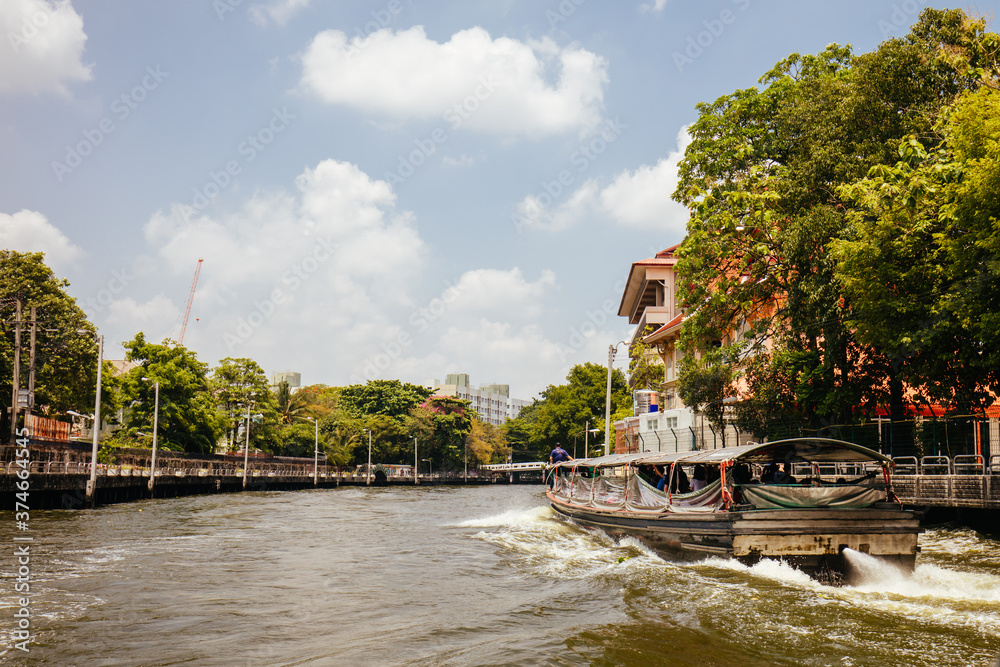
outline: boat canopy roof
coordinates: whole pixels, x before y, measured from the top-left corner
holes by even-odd
[[[556,465],[564,467],[614,467],[629,464],[643,464],[662,465],[680,462],[687,464],[699,463],[716,465],[725,462],[738,461],[758,463],[783,462],[800,462],[819,463],[842,462],[877,462],[892,463],[890,458],[863,446],[839,440],[819,438],[796,438],[764,443],[753,443],[746,445],[711,450],[662,453],[648,452],[644,453],[620,454],[562,462]]]

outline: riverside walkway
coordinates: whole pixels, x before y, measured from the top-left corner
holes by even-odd
[[[322,462],[317,465],[314,459],[269,457],[263,460],[251,456],[245,475],[242,457],[215,457],[211,459],[158,458],[152,485],[149,461],[133,455],[126,464],[97,464],[96,481],[93,503],[97,505],[149,498],[162,498],[201,494],[253,491],[293,490],[350,486],[495,484],[500,483],[541,483],[541,466],[516,472],[475,469],[468,471],[419,474],[415,480],[411,469],[404,475],[396,467],[373,465],[370,475],[360,469],[339,469]],[[88,460],[60,460],[51,457],[47,460],[32,459],[23,466],[15,460],[0,461],[0,507],[11,510],[26,485],[31,509],[75,509],[87,506],[86,490],[92,467]]]

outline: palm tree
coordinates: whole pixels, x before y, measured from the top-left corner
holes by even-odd
[[[284,424],[289,424],[307,421],[311,416],[311,395],[301,392],[293,394],[287,382],[283,381],[277,386],[276,399],[280,420]]]
[[[337,427],[333,431],[325,440],[324,447],[328,460],[332,463],[338,466],[348,465],[353,460],[353,451],[359,441],[359,437],[358,433],[349,431],[342,427]]]

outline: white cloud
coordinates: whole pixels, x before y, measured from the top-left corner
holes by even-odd
[[[411,286],[424,264],[425,246],[417,231],[413,214],[395,209],[395,196],[387,182],[371,179],[355,165],[327,159],[296,177],[294,190],[253,195],[235,214],[223,215],[200,212],[180,204],[152,216],[145,227],[146,241],[155,251],[154,257],[138,258],[133,272],[141,278],[111,306],[108,321],[125,341],[143,326],[151,340],[177,336],[186,288],[198,258],[205,259],[184,343],[204,353],[208,362],[227,356],[251,356],[270,369],[309,365],[314,373],[319,362],[327,382],[346,381],[346,372],[356,360],[372,352],[394,324],[394,319],[414,306]],[[140,297],[136,294],[153,282],[158,293],[167,279],[172,285],[171,297]]]
[[[168,330],[181,314],[179,307],[170,299],[160,293],[142,304],[130,297],[115,300],[109,306],[109,314],[106,322],[111,326],[123,325],[131,328],[135,331],[156,332]]]
[[[519,230],[565,231],[593,215],[607,216],[622,226],[647,229],[654,229],[684,234],[689,213],[684,206],[672,200],[671,196],[679,182],[678,166],[691,139],[686,127],[682,127],[677,136],[676,149],[652,166],[642,165],[633,171],[626,170],[618,174],[609,185],[602,188],[597,179],[589,179],[562,201],[554,201],[551,195],[543,193],[527,196],[515,206],[515,222]]]
[[[494,317],[503,315],[505,319],[515,319],[536,317],[542,310],[542,298],[556,286],[556,276],[551,270],[544,270],[536,282],[527,282],[520,269],[516,267],[508,271],[492,269],[480,269],[469,271],[463,274],[455,286],[457,297],[454,309],[460,313],[488,312]]]
[[[91,80],[91,67],[83,64],[81,60],[87,37],[84,32],[82,16],[78,15],[69,0],[53,3],[48,0],[3,0],[0,4],[0,33],[7,43],[0,50],[0,92],[56,93],[67,94],[66,83]]]
[[[640,4],[640,11],[645,12],[658,12],[663,10],[667,4],[667,0],[654,0],[653,4],[646,3]]]
[[[518,231],[529,230],[539,230],[551,232],[563,231],[576,225],[592,213],[598,200],[599,186],[597,179],[589,179],[568,197],[566,201],[552,206],[543,201],[545,194],[529,195],[515,206]]]
[[[642,165],[633,172],[627,170],[619,174],[610,185],[602,190],[600,197],[602,207],[618,223],[627,226],[651,229],[665,229],[681,232],[685,229],[689,211],[684,206],[672,200],[671,196],[678,184],[678,166],[691,139],[685,126],[677,135],[677,148],[653,166]]]
[[[540,136],[570,131],[587,132],[600,122],[604,88],[608,81],[606,59],[574,45],[561,47],[549,38],[525,43],[505,37],[492,38],[484,29],[477,27],[457,32],[444,44],[428,39],[422,25],[397,32],[385,28],[365,37],[350,38],[338,29],[319,33],[302,56],[303,68],[302,85],[328,103],[348,106],[396,120],[443,118],[452,128],[462,127],[513,136]]]
[[[251,18],[257,25],[264,26],[270,21],[280,26],[286,25],[291,18],[300,11],[306,8],[311,4],[311,0],[274,0],[266,5],[254,5],[249,9]]]
[[[62,269],[71,264],[83,254],[82,250],[68,239],[63,232],[49,222],[43,214],[33,211],[23,210],[12,215],[0,213],[0,248],[25,252],[45,252],[45,262],[53,269]]]

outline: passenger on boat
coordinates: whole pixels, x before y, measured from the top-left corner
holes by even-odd
[[[558,442],[555,447],[550,453],[549,463],[552,464],[564,461],[574,460],[572,456],[569,455],[567,451],[563,449]]]
[[[791,465],[788,463],[783,463],[780,471],[775,474],[775,483],[782,484],[797,484],[795,477],[791,473]]]
[[[760,477],[760,484],[771,484],[775,483],[775,477],[779,470],[779,464],[776,462],[772,462],[764,470]]]
[[[701,464],[697,464],[694,469],[693,476],[691,483],[691,490],[692,492],[700,490],[707,486],[707,475],[705,467]]]
[[[676,475],[675,475],[671,485],[671,492],[674,493],[684,494],[690,492],[690,485],[688,477],[682,466],[678,465],[676,467]]]
[[[657,491],[664,491],[667,479],[669,475],[667,466],[653,466],[653,470],[658,479],[656,486]]]

